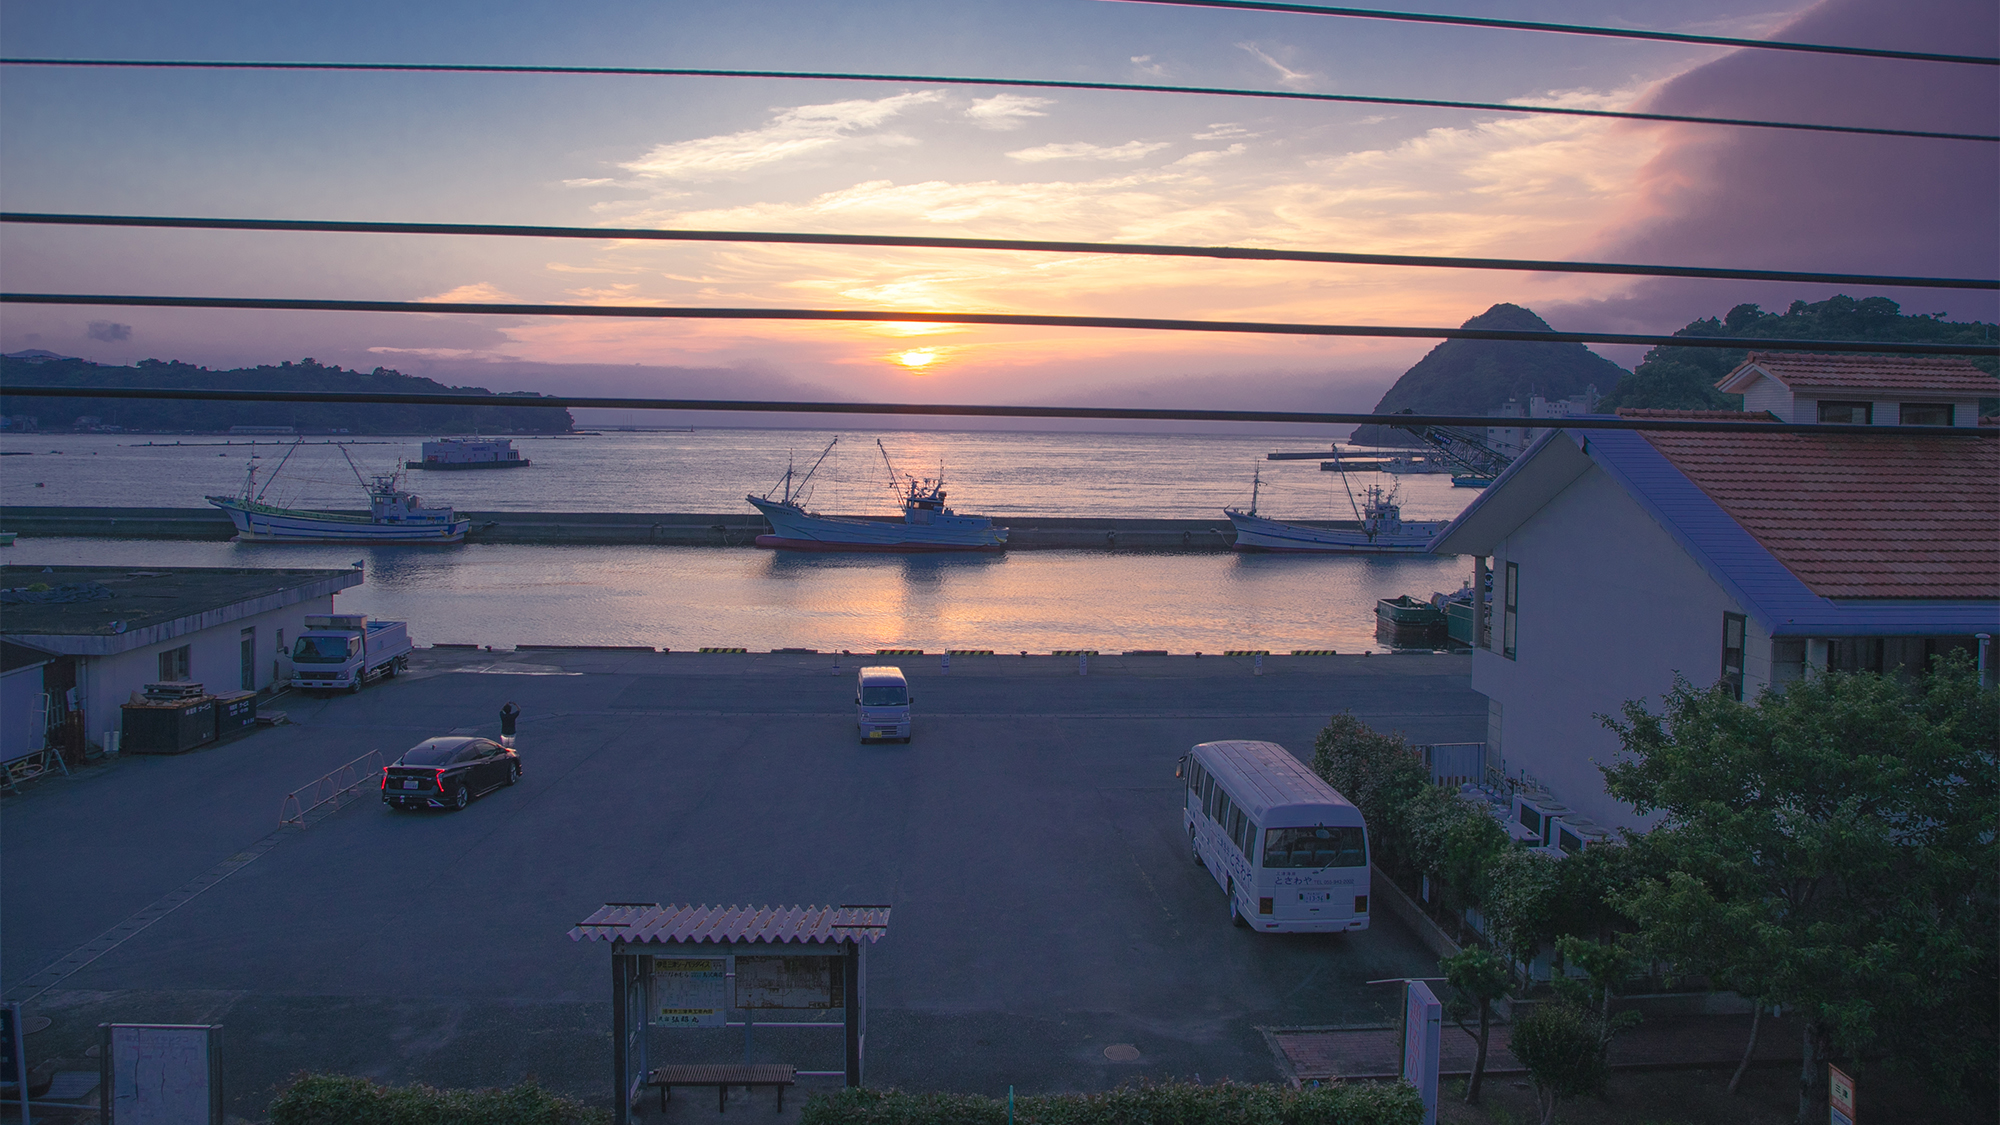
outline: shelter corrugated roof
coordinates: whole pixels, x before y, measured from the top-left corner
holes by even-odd
[[[867,941],[871,944],[886,936],[891,908],[881,905],[763,907],[644,903],[607,903],[568,932],[572,940],[617,941],[640,944],[737,943],[831,943]]]
[[[1621,407],[1616,410],[1617,416],[1622,418],[1715,421],[1754,423],[1759,422],[1776,422],[1780,420],[1768,411],[1748,411]]]
[[[1739,394],[1755,370],[1791,387],[1893,391],[1956,396],[2000,396],[2000,380],[1962,358],[1946,356],[1910,356],[1751,352],[1740,366],[1717,383],[1717,388]]]
[[[1827,598],[2000,598],[2000,443],[1976,438],[1798,434],[1646,433],[1643,437],[1814,593]]]

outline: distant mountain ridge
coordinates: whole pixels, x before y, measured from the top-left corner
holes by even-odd
[[[233,426],[292,427],[302,434],[344,431],[356,434],[548,434],[573,432],[573,419],[565,408],[533,405],[542,396],[533,392],[493,392],[481,387],[454,387],[380,367],[366,373],[318,363],[313,359],[217,372],[183,363],[145,360],[131,367],[97,365],[84,359],[0,356],[0,415],[34,417],[40,430],[70,429],[85,416],[128,431],[225,432]],[[17,396],[6,392],[22,386],[171,388],[178,389],[472,394],[493,397],[494,406],[196,401]]]
[[[1483,414],[1509,400],[1540,394],[1552,399],[1567,398],[1595,385],[1599,393],[1609,392],[1628,372],[1580,344],[1453,339],[1439,344],[1395,382],[1376,406],[1375,413]],[[1552,332],[1552,328],[1529,308],[1503,302],[1464,322],[1467,329]],[[1359,445],[1415,445],[1415,440],[1395,428],[1367,425],[1357,428],[1350,440]]]

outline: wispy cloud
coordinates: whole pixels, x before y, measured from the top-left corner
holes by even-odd
[[[1220,150],[1207,150],[1191,153],[1173,162],[1173,166],[1184,166],[1188,167],[1206,164],[1225,158],[1239,155],[1246,151],[1248,146],[1241,143],[1237,143]]]
[[[876,100],[853,100],[783,109],[762,128],[655,146],[646,156],[620,166],[649,179],[700,180],[724,178],[799,157],[823,153],[838,146],[891,146],[916,144],[913,138],[891,133],[863,133],[880,127],[911,108],[942,101],[943,95],[935,91],[918,91]]]
[[[1146,76],[1158,78],[1167,76],[1168,70],[1164,65],[1154,61],[1154,56],[1148,55],[1131,56],[1129,60],[1136,71]]]
[[[436,295],[420,298],[421,301],[452,303],[471,302],[494,303],[520,303],[521,298],[491,283],[481,282],[460,286]]]
[[[573,178],[560,181],[562,186],[572,188],[585,188],[609,185],[618,182],[611,178]]]
[[[1223,123],[1211,123],[1204,132],[1192,134],[1192,139],[1200,141],[1219,140],[1239,138],[1254,138],[1263,134],[1250,132],[1237,123],[1227,122]]]
[[[1024,118],[1048,116],[1042,108],[1054,104],[1054,99],[1008,94],[1000,94],[991,97],[975,100],[963,115],[984,128],[999,131],[1015,130],[1025,125]]]
[[[1253,43],[1247,42],[1234,44],[1277,72],[1281,84],[1291,87],[1299,88],[1310,85],[1317,76],[1292,70]]]
[[[1118,146],[1102,146],[1088,142],[1053,143],[1006,153],[1009,158],[1026,163],[1038,163],[1060,160],[1087,160],[1121,162],[1135,161],[1169,146],[1167,142],[1153,142],[1132,141]]]

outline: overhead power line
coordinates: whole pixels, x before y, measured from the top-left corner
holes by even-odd
[[[883,323],[909,322],[1254,334],[1433,339],[1468,339],[1544,343],[1577,343],[1849,353],[2000,356],[2000,343],[1938,344],[1867,341],[1804,340],[1367,325],[1317,324],[906,310],[841,310],[755,307],[739,308],[420,301],[400,301],[19,293],[0,293],[0,304],[71,305],[281,311],[331,311],[520,316],[560,316],[653,319],[769,320]]]
[[[408,72],[706,77],[850,81],[1167,93],[1567,116],[1996,143],[1998,135],[1605,110],[1560,106],[1303,92],[1124,83],[895,74],[722,69],[478,64],[412,64],[311,62],[0,58],[0,65],[12,66],[314,71]]]
[[[574,239],[727,242],[955,249],[1212,258],[1221,259],[1694,278],[1917,288],[2000,290],[2000,280],[1539,260],[1281,250],[1249,247],[1217,247],[1097,242],[771,232],[478,224],[207,218],[0,212],[0,223],[136,228],[530,237]]]
[[[1904,60],[1979,65],[2000,65],[2000,58],[1703,35],[1636,29],[1353,8],[1275,2],[1271,0],[1124,0],[1124,2],[1207,8],[1262,11],[1567,34]]]
[[[1483,427],[1510,420],[1483,415],[1438,415],[1268,411],[895,403],[680,399],[625,397],[255,390],[251,389],[128,388],[9,385],[3,393],[25,397],[373,404],[582,409],[623,409],[860,415],[1331,424],[1377,424],[1402,428],[1436,426]],[[2000,428],[1764,422],[1642,418],[1570,417],[1542,420],[1548,428],[1688,432],[1852,434],[1865,436],[2000,437]]]

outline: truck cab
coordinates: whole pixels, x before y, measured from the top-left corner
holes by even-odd
[[[907,744],[911,738],[911,698],[907,681],[901,669],[895,666],[868,666],[860,669],[857,676],[857,728],[862,742],[898,741]]]

